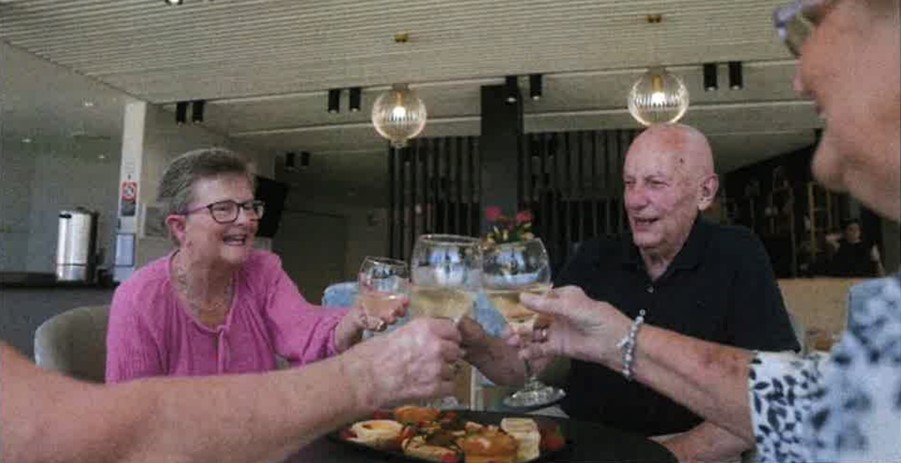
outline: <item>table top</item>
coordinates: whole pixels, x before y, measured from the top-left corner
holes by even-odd
[[[554,417],[540,417],[558,422],[567,441],[567,448],[539,460],[543,462],[589,462],[596,463],[605,462],[656,463],[677,462],[676,458],[663,446],[642,436],[613,429],[599,424]],[[342,463],[350,463],[380,461],[412,461],[406,458],[359,447],[339,442],[329,437],[323,437],[313,442],[290,457],[285,463],[328,461]],[[510,413],[465,411],[464,416],[475,421],[486,423],[499,422],[502,417],[516,416]]]

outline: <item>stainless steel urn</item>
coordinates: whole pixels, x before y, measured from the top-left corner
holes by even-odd
[[[89,282],[93,280],[94,275],[97,226],[97,213],[81,208],[77,208],[73,210],[64,210],[59,212],[57,254],[56,255],[56,276],[58,281],[82,281]]]

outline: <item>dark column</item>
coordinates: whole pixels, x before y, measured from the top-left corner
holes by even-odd
[[[483,86],[481,90],[481,130],[479,151],[481,159],[481,201],[482,209],[489,206],[499,206],[507,214],[515,214],[518,203],[517,192],[517,168],[519,139],[523,132],[522,98],[518,88],[515,94],[517,100],[512,103],[507,101],[508,94],[503,85]],[[484,235],[487,231],[487,225],[482,212],[480,229]]]

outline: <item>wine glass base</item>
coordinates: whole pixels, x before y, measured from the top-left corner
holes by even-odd
[[[561,389],[550,386],[543,386],[533,389],[525,389],[518,391],[503,399],[503,403],[506,407],[513,408],[531,408],[550,405],[557,402],[565,397],[565,392]]]

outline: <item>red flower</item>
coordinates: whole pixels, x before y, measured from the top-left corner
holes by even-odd
[[[485,208],[485,215],[489,225],[490,229],[485,238],[486,244],[496,244],[521,241],[533,239],[534,235],[531,228],[532,224],[533,216],[531,212],[527,210],[520,211],[511,216],[504,215],[502,209],[496,206],[490,206]]]
[[[485,212],[486,219],[489,221],[494,222],[500,219],[502,215],[502,211],[500,207],[494,206],[486,207]]]
[[[515,218],[517,226],[518,225],[531,222],[533,218],[531,212],[527,210],[517,212]]]

